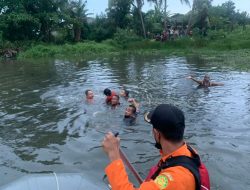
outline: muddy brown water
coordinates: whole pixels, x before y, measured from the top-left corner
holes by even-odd
[[[84,173],[91,177],[94,183],[101,180],[108,161],[100,146],[102,140],[106,131],[120,131],[122,148],[141,175],[145,177],[150,167],[158,161],[159,155],[155,148],[150,126],[144,122],[143,117],[144,112],[153,108],[160,103],[171,103],[177,105],[184,111],[186,118],[185,140],[197,148],[211,175],[212,189],[243,190],[250,188],[250,73],[215,66],[203,60],[190,57],[132,57],[94,59],[90,61],[38,60],[25,62],[9,61],[0,63],[0,170],[0,185],[6,184],[27,174],[52,172],[63,173]],[[126,126],[122,120],[125,108],[128,104],[125,99],[121,99],[121,106],[115,110],[112,110],[104,104],[103,88],[108,87],[118,92],[124,85],[130,92],[131,97],[136,98],[141,104],[141,109],[135,126]],[[198,78],[202,78],[208,72],[212,80],[225,83],[224,87],[215,87],[208,89],[197,89],[197,84],[184,78],[189,75],[193,75]],[[87,104],[84,99],[84,93],[85,89],[92,89],[95,94],[95,100],[93,104]]]

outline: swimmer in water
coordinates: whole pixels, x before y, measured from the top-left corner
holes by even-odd
[[[112,97],[117,94],[115,92],[110,90],[111,89],[106,88],[103,93],[104,93],[104,94],[106,97],[106,102],[107,104],[111,104]]]
[[[120,100],[119,102],[120,98],[118,95],[114,95],[113,97],[112,95],[111,104],[110,102],[111,106],[112,109],[118,108],[116,107],[120,105]]]
[[[129,98],[129,91],[125,89],[122,89],[120,92],[120,96],[125,98]]]
[[[86,101],[89,102],[93,102],[94,96],[94,94],[92,90],[88,89],[85,91],[86,99]]]
[[[136,101],[134,98],[131,98],[127,101],[131,103],[126,109],[125,111],[124,118],[125,119],[123,119],[126,125],[132,125],[136,124],[136,118],[139,112],[139,103],[137,102]]]
[[[204,80],[198,80],[192,77],[193,76],[188,76],[187,79],[190,79],[194,81],[199,84],[199,87],[203,87],[206,88],[214,86],[221,86],[225,85],[223,83],[211,82],[210,79],[209,75],[206,74],[203,79]]]

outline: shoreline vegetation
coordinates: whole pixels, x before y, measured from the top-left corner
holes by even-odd
[[[151,9],[146,12],[142,11],[143,1],[134,1],[114,0],[110,1],[105,13],[92,17],[86,8],[87,1],[78,0],[74,1],[54,0],[42,1],[44,0],[30,1],[5,0],[0,2],[0,59],[15,59],[19,60],[30,59],[54,59],[58,58],[73,59],[78,59],[97,58],[128,55],[151,56],[159,55],[168,56],[174,55],[181,56],[187,56],[191,55],[220,60],[223,55],[226,59],[231,56],[235,60],[239,58],[237,62],[243,63],[249,66],[250,32],[250,15],[247,11],[240,12],[233,1],[229,0],[217,6],[213,6],[210,0],[198,0],[193,2],[186,0],[180,2],[190,4],[190,11],[185,14],[170,14],[167,9],[167,1],[158,1],[146,0],[152,3]]]
[[[5,42],[0,47],[1,56],[4,56],[3,52],[12,53],[19,59],[28,58],[52,57],[64,57],[68,56],[71,57],[91,55],[104,55],[126,53],[135,53],[137,54],[162,52],[165,53],[190,53],[204,51],[221,51],[245,49],[250,49],[250,25],[246,25],[245,31],[239,28],[231,32],[226,32],[222,30],[216,31],[210,31],[208,35],[204,37],[194,34],[191,36],[185,36],[171,39],[164,41],[158,41],[152,38],[150,39],[144,39],[138,36],[131,31],[127,30],[119,30],[112,39],[103,40],[102,42],[98,42],[86,40],[75,43],[70,42],[62,43],[50,43],[31,41],[25,41]]]
[[[250,68],[250,26],[246,26],[246,30],[236,30],[230,33],[218,32],[211,33],[206,38],[194,37],[188,37],[180,38],[170,41],[162,42],[148,39],[146,40],[133,36],[128,33],[121,35],[117,38],[103,41],[99,43],[92,41],[85,41],[72,44],[68,43],[59,45],[53,44],[38,44],[27,46],[25,51],[20,51],[17,57],[18,60],[41,58],[66,58],[107,57],[127,55],[151,56],[152,55],[181,56],[198,56],[206,60],[215,60],[219,63],[224,62],[227,64],[239,67]]]
[[[161,44],[158,42],[143,41],[136,43],[134,47],[124,48],[117,48],[115,45],[103,43],[89,42],[85,42],[74,44],[55,45],[45,44],[41,44],[33,46],[25,51],[18,53],[17,60],[33,59],[38,58],[74,58],[83,58],[100,57],[104,57],[128,55],[148,56],[155,55],[178,56],[189,56],[196,55],[205,58],[213,57],[218,59],[223,58],[238,56],[249,57],[250,62],[250,48],[244,48],[234,47],[230,46],[230,48],[221,48],[217,47],[213,48],[209,47],[191,47],[193,46],[185,47],[179,47],[172,44]],[[150,44],[150,47],[139,47],[144,45],[146,45]],[[131,46],[134,44],[132,42]]]
[[[14,54],[13,58],[21,61],[31,59],[29,60],[40,59],[79,59],[106,58],[132,55],[133,56],[139,56],[143,57],[148,56],[183,56],[187,57],[191,56],[195,56],[207,61],[211,62],[212,65],[217,66],[228,66],[240,70],[250,70],[250,25],[247,25],[245,30],[237,29],[231,32],[219,31],[210,31],[207,37],[200,37],[199,35],[187,36],[166,41],[157,41],[154,39],[144,39],[127,30],[120,30],[113,39],[105,40],[101,42],[89,41],[85,40],[77,43],[64,43],[60,44],[52,43],[46,43],[30,41],[9,43],[7,45],[0,48],[0,52],[4,52],[4,48],[9,52]]]

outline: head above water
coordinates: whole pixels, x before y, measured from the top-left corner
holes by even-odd
[[[203,81],[205,82],[209,82],[210,81],[210,77],[207,73],[204,77]]]
[[[204,78],[202,82],[202,86],[205,87],[209,87],[210,85],[210,78],[208,74],[207,73],[204,77]]]
[[[185,126],[185,120],[184,113],[178,108],[172,105],[168,104],[162,104],[158,106],[153,110],[149,112],[148,112],[144,115],[145,121],[153,125],[153,128],[162,133],[165,139],[172,142],[179,142],[183,141],[183,138]]]
[[[129,91],[125,89],[122,89],[120,92],[120,96],[125,97],[129,97]]]
[[[130,105],[126,108],[125,112],[125,116],[124,114],[125,118],[127,117],[131,117],[135,115],[136,111],[137,111],[135,106],[134,105]]]
[[[85,92],[86,98],[89,99],[93,99],[94,98],[94,94],[92,90],[87,89]]]
[[[119,99],[121,98],[117,95],[114,95],[111,100],[111,105],[114,106],[115,106],[120,104]]]
[[[103,95],[110,96],[111,96],[112,93],[110,89],[106,88],[107,89],[104,89],[103,93],[105,94]]]

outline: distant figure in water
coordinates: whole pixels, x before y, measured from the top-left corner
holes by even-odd
[[[114,109],[118,106],[120,105],[119,99],[121,98],[117,95],[113,95],[115,96],[112,96],[111,103],[111,108]]]
[[[89,102],[93,102],[94,96],[94,94],[92,90],[88,89],[85,91],[86,99],[86,101]]]
[[[116,93],[115,92],[110,90],[111,89],[106,88],[103,93],[104,93],[104,94],[106,97],[106,102],[107,104],[111,104],[112,97],[116,95]]]
[[[124,118],[125,119],[123,119],[126,125],[134,125],[136,122],[136,118],[139,112],[139,105],[138,101],[137,103],[135,99],[131,98],[127,101],[131,103],[126,109],[125,111]]]
[[[192,77],[193,76],[188,76],[187,79],[190,79],[194,81],[199,84],[199,87],[203,87],[207,88],[213,86],[221,86],[225,85],[223,83],[211,82],[210,79],[209,75],[205,75],[203,80],[201,81],[202,80],[198,80]]]
[[[125,89],[122,89],[120,92],[120,96],[126,98],[124,99],[129,98],[129,91]]]

